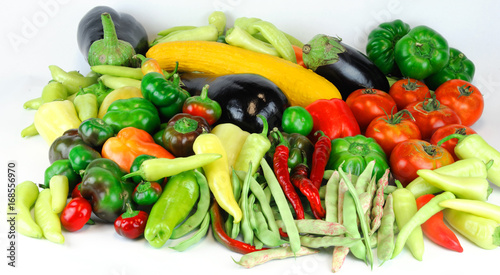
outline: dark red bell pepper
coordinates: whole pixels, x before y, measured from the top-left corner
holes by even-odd
[[[115,221],[114,224],[115,231],[120,235],[130,239],[135,239],[143,235],[147,223],[148,215],[146,212],[139,210],[133,210],[129,204],[127,204],[127,211],[119,216]]]
[[[306,110],[310,113],[313,118],[313,128],[311,133],[315,133],[320,130],[331,139],[340,138],[361,134],[359,125],[350,109],[344,100],[336,98],[330,99],[319,99],[306,106]],[[316,139],[313,134],[310,139],[315,143]]]

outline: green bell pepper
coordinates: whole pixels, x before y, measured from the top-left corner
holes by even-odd
[[[112,160],[103,158],[99,158],[90,162],[83,176],[80,190],[82,197],[88,200],[92,206],[93,213],[105,222],[113,223],[120,215],[126,211],[126,203],[132,204],[132,194],[135,184],[126,181],[122,181],[121,176],[124,174],[120,167]]]
[[[411,30],[396,43],[395,48],[395,60],[403,76],[422,80],[442,69],[448,62],[450,56],[448,42],[444,37],[434,30],[426,26],[417,26]]]
[[[474,63],[465,56],[462,52],[457,49],[450,47],[450,57],[449,61],[441,70],[436,73],[431,75],[425,79],[425,83],[431,90],[435,90],[443,83],[449,80],[454,79],[461,79],[470,82],[472,82],[475,71],[475,67]]]
[[[398,19],[397,20],[382,23],[370,32],[368,36],[368,40],[366,48],[366,52],[369,59],[386,75],[391,74],[400,75],[399,69],[395,61],[395,44],[410,31],[410,25]]]
[[[74,171],[79,174],[83,173],[87,167],[90,162],[101,157],[100,153],[91,147],[84,144],[80,144],[75,146],[69,151],[68,158]]]
[[[376,175],[377,180],[381,178],[389,167],[387,157],[382,148],[373,138],[369,138],[362,135],[356,135],[343,138],[332,139],[332,147],[329,159],[325,169],[330,170],[337,170],[342,165],[343,171],[358,176],[363,172],[370,161],[375,160],[373,174]]]
[[[134,127],[143,130],[153,135],[160,125],[160,120],[158,112],[155,106],[151,102],[144,98],[134,97],[133,98],[121,99],[114,101],[109,107],[103,118],[104,122],[112,126],[116,135],[121,129],[128,127]]]
[[[80,125],[78,129],[78,134],[86,144],[88,144],[94,148],[100,148],[104,143],[107,139],[114,136],[114,130],[112,126],[107,124],[102,119],[98,118],[90,118],[83,121]]]
[[[176,114],[181,112],[185,101],[190,95],[187,91],[180,87],[180,77],[177,73],[172,76],[172,81],[166,79],[162,74],[155,72],[150,72],[144,76],[141,82],[141,90],[144,98],[150,101],[157,108],[162,122],[166,122]]]

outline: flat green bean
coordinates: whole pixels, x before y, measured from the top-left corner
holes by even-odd
[[[340,246],[347,247],[351,247],[359,243],[361,239],[360,238],[356,238],[340,236],[321,236],[301,235],[300,237],[301,245],[311,248],[323,248]]]
[[[199,229],[189,238],[179,243],[174,246],[170,247],[171,248],[178,251],[184,251],[193,245],[199,242],[207,233],[210,226],[210,215],[208,211],[207,211],[204,217]]]
[[[240,222],[240,226],[241,232],[243,236],[243,241],[248,244],[253,244],[254,234],[251,225],[250,214],[248,206],[248,201],[250,185],[250,180],[252,177],[251,172],[252,164],[250,161],[249,165],[249,169],[243,182],[241,196],[240,195],[239,205],[241,209],[243,214],[242,218]]]
[[[326,183],[326,188],[324,200],[325,200],[325,220],[329,222],[338,222],[338,201],[339,183],[340,179],[339,175],[337,171],[334,171]]]
[[[393,199],[392,194],[389,194],[386,199],[385,205],[383,210],[383,214],[380,227],[378,231],[377,238],[378,238],[377,255],[378,259],[381,265],[391,257],[394,249],[394,241],[395,235],[394,233],[395,219],[393,207]]]
[[[272,260],[283,259],[291,257],[295,257],[309,255],[314,254],[320,251],[301,246],[298,251],[293,251],[290,246],[283,246],[281,247],[273,248],[249,253],[242,256],[239,261],[234,262],[238,264],[247,268],[251,268],[258,265],[265,263]]]

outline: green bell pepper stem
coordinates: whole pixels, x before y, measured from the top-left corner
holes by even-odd
[[[249,164],[251,161],[252,165],[251,175],[255,174],[259,167],[260,162],[270,148],[271,147],[271,143],[267,137],[268,133],[268,125],[267,121],[265,117],[261,115],[256,115],[261,119],[263,123],[263,129],[261,133],[253,133],[248,136],[245,141],[236,160],[234,167],[235,171],[248,171]]]
[[[123,77],[135,79],[140,80],[142,79],[143,75],[141,68],[134,68],[126,66],[110,65],[94,65],[96,66],[91,66],[91,70],[96,73],[103,75],[109,75],[119,77]]]
[[[31,124],[23,129],[21,132],[21,137],[28,137],[35,136],[39,134],[33,122],[32,124]]]
[[[154,205],[150,213],[144,232],[144,236],[151,246],[158,248],[162,247],[170,238],[174,228],[182,222],[190,213],[199,197],[199,186],[195,175],[194,170],[189,170],[173,175],[169,180],[160,198]]]
[[[27,101],[23,104],[23,108],[25,109],[29,109],[36,110],[43,104],[43,101],[41,97],[36,97],[38,98],[34,98]]]
[[[226,38],[225,36],[225,41],[229,44],[233,46],[239,47],[256,52],[267,54],[275,56],[279,56],[278,51],[271,45],[254,37],[244,30],[238,26],[234,26],[234,27],[227,31]]]
[[[206,153],[202,154],[198,154],[187,157],[178,157],[173,159],[159,158],[145,160],[141,165],[137,171],[127,174],[122,177],[122,181],[131,177],[138,176],[142,177],[143,180],[148,181],[156,181],[162,178],[172,176],[185,171],[198,168],[208,164],[222,157],[220,154],[210,153]]]
[[[88,94],[81,94],[76,96],[73,102],[75,106],[76,110],[81,121],[88,120],[86,119],[92,118],[96,118],[98,113],[98,105],[97,98],[94,94],[90,93],[86,93]]]
[[[68,96],[76,93],[82,88],[84,88],[96,83],[97,83],[98,75],[85,76],[78,74],[67,72],[55,65],[50,65],[49,68],[53,80],[59,82],[67,88]]]
[[[498,186],[500,186],[500,152],[493,147],[489,144],[478,134],[464,135],[457,134],[453,134],[444,138],[438,142],[438,146],[451,139],[456,138],[458,139],[457,145],[456,145],[454,150],[456,155],[460,159],[479,158],[485,163],[492,161],[491,167],[488,168],[487,172],[488,176],[487,177],[489,181]]]
[[[127,77],[120,77],[109,75],[102,75],[99,79],[101,80],[106,87],[113,89],[117,89],[122,87],[129,86],[135,87],[140,89],[141,87],[141,80],[139,80]]]
[[[215,11],[211,13],[208,18],[208,22],[210,25],[214,25],[217,28],[218,32],[218,36],[219,36],[223,35],[225,30],[227,19],[225,13],[221,11]]]

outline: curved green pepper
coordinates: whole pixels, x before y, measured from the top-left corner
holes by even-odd
[[[436,31],[426,26],[417,26],[399,40],[395,46],[395,60],[403,76],[421,80],[439,71],[448,63],[450,55],[449,52],[449,48],[447,40]]]
[[[126,204],[132,202],[132,193],[135,185],[121,180],[122,172],[118,165],[114,164],[112,160],[100,158],[93,161],[89,164],[84,174],[81,185],[81,195],[91,203],[94,214],[105,222],[113,223],[120,215],[126,211]]]
[[[89,119],[82,121],[78,129],[78,133],[84,142],[88,144],[94,148],[100,148],[104,143],[107,139],[114,136],[114,130],[111,125],[109,125],[99,118],[89,118]]]
[[[157,72],[150,72],[144,76],[141,82],[141,90],[144,98],[150,101],[158,110],[161,121],[167,121],[176,114],[181,112],[184,102],[190,95],[188,92],[180,87],[180,78],[178,74],[174,74],[172,81],[167,80],[163,75]]]
[[[377,180],[381,178],[389,167],[386,155],[381,147],[373,138],[369,138],[362,135],[356,135],[343,138],[332,139],[332,147],[330,157],[326,166],[326,170],[337,170],[342,165],[343,170],[347,173],[351,173],[358,176],[363,172],[370,161],[375,160],[375,164],[373,172],[376,176]]]
[[[162,194],[151,210],[145,229],[144,236],[151,246],[158,248],[162,247],[170,237],[174,228],[184,220],[190,213],[199,197],[199,185],[194,170],[189,170],[175,175],[170,178]]]
[[[431,90],[435,90],[443,83],[449,80],[454,79],[461,79],[470,82],[472,82],[475,71],[475,67],[474,63],[465,56],[462,52],[457,49],[450,47],[449,51],[450,53],[450,58],[448,63],[441,70],[436,73],[431,75],[425,79],[425,83]]]
[[[395,61],[395,44],[410,31],[410,26],[406,23],[398,19],[397,20],[382,23],[372,30],[368,36],[368,40],[366,50],[367,55],[372,62],[385,74],[400,74],[398,67]]]
[[[114,101],[109,107],[103,118],[104,122],[112,126],[116,134],[122,129],[128,127],[134,127],[145,131],[152,134],[160,127],[160,119],[156,107],[150,102],[146,98],[134,97],[133,98],[121,99]]]
[[[157,157],[150,155],[144,154],[136,157],[132,163],[130,170],[131,174],[133,172],[139,171],[142,164],[145,160],[153,159],[157,158]],[[135,176],[131,177],[132,181],[137,184],[139,184],[144,181],[143,180],[141,176]],[[160,183],[163,182],[163,179],[161,179],[159,180],[154,182]]]

